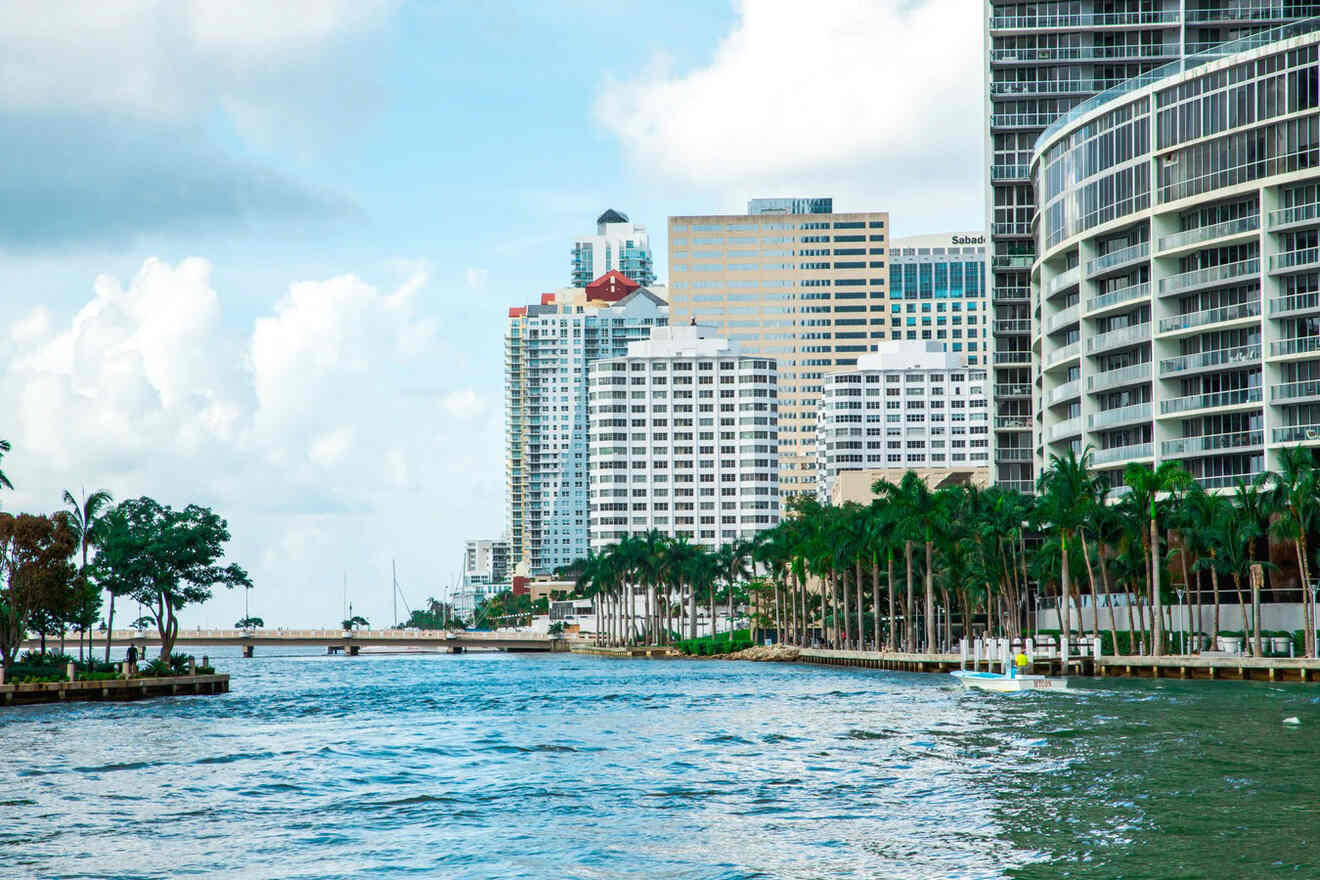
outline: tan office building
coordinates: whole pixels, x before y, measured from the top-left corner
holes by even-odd
[[[817,409],[826,373],[856,365],[858,357],[888,335],[888,214],[883,212],[833,213],[831,199],[753,199],[745,215],[677,216],[669,218],[669,255],[671,323],[678,326],[695,320],[738,344],[743,351],[772,357],[778,361],[780,496],[816,492],[815,455]]]

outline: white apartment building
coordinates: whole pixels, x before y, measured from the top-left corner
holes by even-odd
[[[506,336],[506,462],[510,567],[514,574],[546,575],[586,554],[588,543],[588,437],[587,386],[589,365],[598,359],[626,354],[629,342],[646,338],[654,328],[668,323],[668,306],[661,296],[612,272],[583,288],[568,288],[542,295],[540,304],[509,309]]]
[[[890,244],[889,288],[890,304],[889,340],[938,341],[946,351],[965,355],[967,364],[974,366],[988,363],[990,348],[989,302],[985,281],[985,234],[978,232],[917,235],[893,239]]]
[[[779,521],[777,410],[777,370],[773,359],[748,353],[707,327],[685,325],[655,328],[648,340],[629,343],[627,355],[596,361],[590,367],[590,545],[597,551],[630,535],[654,530],[713,548],[733,540],[747,538]]]
[[[653,256],[649,241],[649,234],[645,226],[631,223],[627,215],[609,208],[597,219],[597,235],[579,237],[574,242],[572,254],[571,284],[576,287],[585,287],[594,280],[611,271],[617,271],[642,286],[651,286],[656,280]]]
[[[694,319],[753,353],[777,360],[779,385],[780,487],[785,496],[814,491],[816,411],[824,375],[838,368],[855,365],[858,356],[889,336],[887,213],[831,213],[831,199],[752,200],[745,215],[679,216],[669,217],[669,264],[674,325]]]
[[[822,503],[869,502],[871,484],[882,477],[896,483],[907,470],[916,471],[934,485],[947,478],[983,485],[988,481],[990,457],[989,430],[990,394],[986,367],[968,366],[966,353],[945,352],[939,342],[906,341],[884,343],[876,353],[862,355],[856,367],[827,375],[819,408],[817,494]]]
[[[476,584],[503,584],[509,582],[509,541],[502,539],[475,539],[466,541],[465,546],[463,573],[463,587],[470,587]]]

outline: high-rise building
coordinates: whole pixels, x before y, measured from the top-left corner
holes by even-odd
[[[890,243],[890,305],[889,340],[936,341],[945,350],[964,355],[968,366],[988,364],[990,348],[989,303],[985,282],[985,237],[982,232],[914,236],[894,239]]]
[[[775,214],[828,214],[833,212],[833,199],[828,197],[819,198],[762,198],[748,200],[748,214],[756,215]]]
[[[877,352],[860,356],[858,366],[826,375],[819,411],[817,490],[820,502],[835,505],[850,501],[869,503],[872,483],[881,478],[897,483],[905,472],[913,469],[933,486],[949,480],[986,485],[989,465],[989,393],[987,369],[968,365],[967,354],[946,351],[940,342],[906,341],[883,343]]]
[[[628,536],[654,530],[712,548],[750,536],[779,522],[776,371],[774,359],[746,353],[706,327],[674,325],[655,329],[648,340],[629,343],[627,355],[594,362],[590,368],[590,544],[597,551]]]
[[[475,539],[466,541],[464,558],[463,579],[464,588],[477,584],[504,584],[509,582],[509,541],[502,539],[489,540],[483,539]]]
[[[1125,464],[1179,462],[1206,488],[1225,488],[1279,464],[1278,452],[1288,446],[1320,443],[1320,21],[1314,18],[1224,44],[1104,94],[1060,120],[1039,138],[1029,165],[1041,203],[1037,226],[1039,255],[1030,284],[1036,312],[1032,336],[1039,370],[1035,387],[1036,467],[1052,455],[1092,448],[1094,467],[1120,485]]]
[[[767,214],[750,212],[744,215],[676,216],[669,219],[669,262],[673,324],[684,324],[693,319],[752,353],[775,359],[778,365],[780,474],[780,494],[815,493],[815,441],[817,404],[826,372],[856,364],[857,357],[888,336],[888,215],[884,213],[823,213]]]
[[[1030,492],[1034,473],[1031,454],[1032,403],[1017,391],[1032,383],[1030,272],[1037,255],[1033,242],[1032,220],[1037,208],[1029,171],[1033,146],[1045,127],[1097,93],[1143,75],[1165,63],[1284,22],[1320,14],[1320,3],[1288,0],[1073,0],[1045,3],[988,1],[987,6],[987,203],[995,348],[996,416],[995,481]],[[1098,210],[1129,195],[1121,191],[1095,192],[1084,211]]]
[[[509,309],[506,336],[506,432],[509,558],[513,572],[525,575],[548,574],[586,554],[588,543],[588,441],[587,384],[589,364],[598,359],[626,354],[628,342],[646,338],[652,329],[668,323],[668,305],[658,293],[612,271],[583,288],[567,288],[541,295],[540,303]]]
[[[626,215],[609,208],[597,220],[597,234],[575,239],[572,254],[571,285],[577,287],[583,287],[611,271],[616,271],[643,286],[652,285],[656,280],[653,258],[646,226],[631,223]]]

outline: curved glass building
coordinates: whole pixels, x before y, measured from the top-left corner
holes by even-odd
[[[1132,79],[1077,106],[1042,134],[1034,145],[1030,170],[1038,205],[1032,224],[1037,256],[1030,272],[1033,430],[1037,472],[1053,454],[1090,445],[1096,468],[1120,482],[1125,463],[1179,461],[1207,488],[1224,487],[1276,464],[1273,453],[1287,445],[1320,443],[1320,19],[1307,19],[1234,41]]]

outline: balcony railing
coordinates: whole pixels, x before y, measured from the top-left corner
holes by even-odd
[[[1320,440],[1320,424],[1312,424],[1308,425],[1296,425],[1274,428],[1272,433],[1273,443],[1300,443]]]
[[[1056,423],[1050,427],[1048,435],[1051,442],[1055,442],[1068,437],[1079,435],[1082,431],[1082,418],[1079,416]]]
[[[1260,472],[1251,472],[1239,474],[1227,474],[1195,477],[1196,481],[1205,489],[1226,488],[1237,486],[1239,480],[1250,485]]]
[[[1031,361],[1031,351],[996,351],[994,354],[994,364],[1029,364]]]
[[[1052,333],[1058,330],[1078,322],[1080,310],[1079,304],[1074,304],[1050,317],[1046,322],[1045,327],[1047,333]]]
[[[1293,16],[1285,15],[1283,4],[1277,3],[1262,3],[1255,5],[1228,6],[1196,9],[1188,7],[1185,18],[1189,22],[1210,22],[1214,21],[1251,22],[1285,20]]]
[[[1030,223],[999,222],[991,224],[991,234],[995,236],[1008,237],[1027,237],[1031,236],[1031,227]]]
[[[1190,455],[1225,450],[1261,447],[1264,441],[1264,432],[1258,431],[1235,432],[1179,438],[1161,443],[1161,455],[1170,457]]]
[[[1178,20],[1178,10],[1173,10],[1107,13],[1053,14],[1018,16],[991,16],[990,24],[991,30],[1023,30],[1068,29],[1099,27],[1126,27],[1130,26],[1176,24]]]
[[[1320,380],[1306,380],[1280,384],[1271,386],[1271,400],[1276,401],[1320,397]]]
[[[1159,288],[1162,295],[1259,274],[1260,262],[1258,258],[1251,258],[1246,260],[1195,270],[1175,275],[1161,280]]]
[[[1312,292],[1272,298],[1270,302],[1270,315],[1276,317],[1291,313],[1320,310],[1320,294]]]
[[[1027,81],[999,81],[990,83],[990,95],[995,96],[1074,94],[1093,94],[1107,89],[1117,84],[1120,80],[1087,78],[1081,79],[1037,80]]]
[[[1030,166],[1026,164],[1017,164],[1013,165],[991,165],[991,180],[1026,180],[1030,178]]]
[[[1010,286],[1012,287],[997,287],[993,292],[993,296],[996,301],[1026,301],[1030,299],[1030,291],[1028,287]]]
[[[992,267],[1004,269],[1030,269],[1034,260],[1034,256],[1027,254],[997,255],[992,256]]]
[[[1103,255],[1092,260],[1087,263],[1087,275],[1093,275],[1124,264],[1148,258],[1150,253],[1150,247],[1149,242],[1140,242]]]
[[[1080,267],[1076,266],[1055,276],[1048,284],[1046,290],[1046,295],[1049,296],[1068,287],[1073,286],[1079,283],[1080,275]]]
[[[996,397],[1004,398],[1021,397],[1031,397],[1031,388],[1030,384],[1024,383],[1002,383],[994,385],[994,392]]]
[[[1088,419],[1088,425],[1093,430],[1131,422],[1148,421],[1152,418],[1152,407],[1150,402],[1145,402],[1104,410],[1090,415]]]
[[[1320,248],[1305,248],[1269,256],[1269,267],[1271,271],[1281,271],[1287,269],[1310,267],[1320,264]]]
[[[997,461],[1004,462],[1021,462],[1032,461],[1033,457],[1033,453],[1031,449],[1027,447],[1000,447],[995,450],[995,457]]]
[[[997,49],[991,51],[991,62],[998,63],[1100,60],[1155,60],[1177,56],[1181,48],[1175,43],[1150,45],[1078,46],[1031,48]]]
[[[1152,365],[1150,361],[1113,370],[1101,372],[1088,377],[1088,389],[1093,392],[1105,390],[1130,384],[1134,384],[1151,381],[1152,375]]]
[[[1065,401],[1077,398],[1080,394],[1081,381],[1078,379],[1063,384],[1054,389],[1049,396],[1049,401],[1050,405],[1056,405]]]
[[[1186,230],[1159,238],[1159,247],[1162,252],[1177,248],[1201,243],[1231,235],[1259,230],[1259,213],[1246,216],[1219,223]]]
[[[1224,367],[1237,368],[1260,362],[1261,354],[1261,347],[1258,343],[1249,345],[1230,348],[1217,349],[1161,360],[1160,365],[1161,376],[1215,367]]]
[[[1032,426],[1032,417],[1025,415],[1013,415],[1011,416],[997,416],[994,420],[994,426],[996,430],[1029,430]]]
[[[1161,401],[1161,414],[1166,415],[1187,412],[1201,409],[1237,406],[1260,402],[1262,398],[1262,389],[1258,386],[1223,391],[1189,395]]]
[[[1057,118],[1057,114],[1032,112],[1020,112],[1018,113],[995,113],[991,115],[991,122],[992,128],[1045,128]]]
[[[1107,464],[1114,462],[1153,457],[1153,445],[1148,443],[1111,447],[1095,451],[1092,455],[1092,463],[1096,465]]]
[[[1161,319],[1159,323],[1160,332],[1174,332],[1228,321],[1259,317],[1261,309],[1259,300],[1251,300],[1241,303],[1183,314]]]
[[[1034,494],[1034,484],[1029,480],[997,480],[995,484],[1006,489],[1019,492],[1025,494]]]
[[[1320,220],[1320,203],[1309,203],[1271,211],[1268,216],[1268,222],[1271,229],[1302,223]]]
[[[1085,309],[1088,313],[1122,304],[1128,302],[1148,298],[1150,294],[1149,283],[1141,282],[1114,290],[1087,300]]]
[[[997,319],[992,322],[993,331],[997,334],[1029,334],[1031,330],[1031,323],[1030,319]]]
[[[1053,350],[1046,355],[1046,369],[1050,369],[1080,355],[1081,345],[1080,340]]]
[[[1320,336],[1310,336],[1283,340],[1271,343],[1271,356],[1284,356],[1320,352]]]
[[[1147,322],[1110,331],[1092,336],[1087,341],[1087,352],[1090,354],[1127,345],[1137,344],[1148,341],[1151,336],[1151,324]]]

